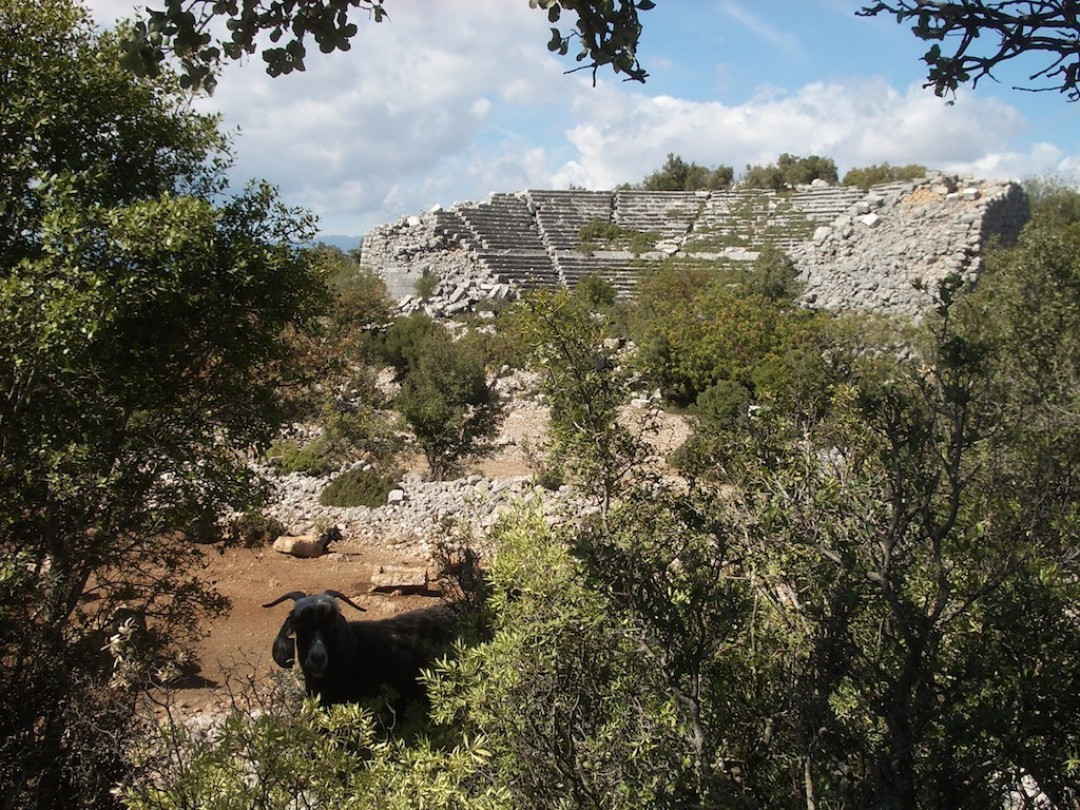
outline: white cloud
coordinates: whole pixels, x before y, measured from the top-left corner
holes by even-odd
[[[639,179],[659,166],[668,151],[705,165],[728,164],[740,170],[747,164],[772,163],[781,152],[831,156],[842,169],[888,161],[893,164],[922,163],[931,167],[990,175],[1003,171],[1010,177],[1021,160],[1008,146],[1025,127],[1018,111],[996,100],[964,96],[952,107],[915,85],[902,93],[880,78],[836,82],[814,82],[786,95],[774,90],[760,93],[741,105],[689,101],[670,97],[609,98],[596,106],[600,113],[589,116],[587,106],[568,136],[580,154],[560,172],[592,187],[608,187],[619,182]],[[1023,157],[1030,172],[1046,171],[1065,158],[1039,147]]]
[[[577,63],[550,57],[544,48],[549,23],[523,0],[471,0],[467,4],[429,1],[402,5],[387,23],[363,22],[348,54],[310,55],[307,73],[269,79],[259,61],[226,67],[215,96],[202,107],[223,111],[227,128],[238,128],[236,178],[264,177],[280,186],[288,204],[306,206],[321,215],[324,231],[360,234],[370,226],[441,203],[482,199],[488,192],[577,185],[600,189],[639,179],[660,166],[669,151],[705,165],[728,164],[741,171],[746,164],[773,162],[780,153],[830,155],[843,170],[873,163],[922,163],[930,167],[997,177],[1077,172],[1080,156],[1051,143],[1026,143],[1026,122],[1016,108],[993,98],[963,94],[951,108],[918,85],[899,90],[885,78],[812,81],[792,91],[761,85],[741,103],[690,100],[672,95],[653,95],[603,74],[595,89],[588,74],[562,75]],[[720,7],[782,48],[796,48],[796,40],[729,0]],[[131,8],[129,0],[92,0],[101,18]],[[701,76],[702,83],[726,82],[726,66],[718,64]]]

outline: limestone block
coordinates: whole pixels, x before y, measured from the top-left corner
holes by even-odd
[[[401,489],[394,489],[389,492],[387,496],[387,504],[400,504],[407,500],[407,497],[405,491]]]
[[[882,218],[878,215],[874,213],[869,213],[862,217],[860,221],[867,227],[872,229],[877,227],[882,223]]]
[[[370,591],[375,592],[398,592],[404,594],[438,595],[439,590],[434,582],[432,582],[426,567],[397,565],[381,565],[375,567],[371,575],[371,584]]]

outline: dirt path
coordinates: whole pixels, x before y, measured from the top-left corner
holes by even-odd
[[[286,614],[286,604],[267,610],[260,606],[289,591],[319,592],[328,588],[341,591],[366,609],[365,618],[378,618],[430,604],[435,597],[378,594],[370,592],[371,574],[381,565],[425,566],[429,561],[416,556],[418,552],[394,543],[394,538],[364,542],[346,538],[334,546],[335,553],[315,559],[300,559],[280,554],[267,547],[256,549],[235,548],[222,550],[206,546],[204,577],[232,602],[231,612],[209,624],[207,636],[195,650],[201,668],[195,676],[187,678],[175,693],[177,707],[186,714],[223,707],[227,699],[226,680],[230,672],[251,673],[262,678],[276,669],[270,654],[271,645]],[[546,410],[530,403],[513,407],[502,427],[498,450],[490,457],[469,468],[491,479],[528,475],[531,471],[523,447],[537,445],[546,434]],[[678,445],[687,434],[683,418],[661,414],[661,429],[655,443],[663,453]]]

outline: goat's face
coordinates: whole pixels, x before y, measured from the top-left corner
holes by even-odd
[[[318,679],[323,677],[335,652],[335,647],[341,636],[341,626],[346,623],[337,604],[332,597],[325,595],[315,595],[298,601],[292,615],[296,641],[297,656],[306,675]]]
[[[323,678],[336,655],[340,653],[338,647],[348,639],[347,624],[334,597],[340,598],[357,608],[363,610],[338,592],[330,591],[324,593],[308,596],[299,591],[287,594],[265,606],[272,606],[288,598],[293,599],[295,604],[275,639],[272,652],[275,662],[283,668],[290,668],[297,657],[306,678],[317,680]]]

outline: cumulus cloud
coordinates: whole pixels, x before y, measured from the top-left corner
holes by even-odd
[[[1009,143],[1024,130],[1024,120],[1015,109],[997,100],[961,96],[961,103],[949,107],[915,84],[902,93],[880,77],[839,82],[812,82],[790,93],[766,88],[741,105],[691,101],[667,96],[626,98],[613,97],[600,104],[581,107],[579,121],[567,134],[580,154],[558,172],[594,188],[640,178],[657,167],[669,151],[705,165],[726,164],[740,170],[746,165],[773,162],[781,152],[831,156],[842,169],[888,161],[894,164],[920,163],[936,168],[986,174],[1009,168]],[[1061,155],[1052,156],[1044,149],[1035,149],[1026,157],[1032,171],[1045,170]]]
[[[202,109],[222,112],[225,128],[237,130],[235,178],[264,177],[280,186],[287,202],[320,213],[325,232],[361,234],[371,226],[439,204],[481,199],[489,192],[541,187],[609,188],[621,182],[637,181],[660,166],[669,151],[705,165],[728,164],[741,171],[745,165],[772,162],[781,152],[832,156],[841,170],[873,163],[921,163],[931,167],[995,177],[1077,172],[1080,156],[1051,143],[1025,143],[1027,123],[1017,108],[991,97],[963,94],[952,107],[916,85],[900,89],[883,77],[812,79],[790,90],[762,85],[727,103],[655,93],[604,74],[594,88],[589,74],[562,75],[574,62],[552,58],[545,50],[548,20],[522,0],[470,0],[466,3],[431,2],[402,4],[387,23],[362,22],[349,53],[311,54],[306,72],[270,80],[257,57],[248,64],[226,66],[214,97],[199,103]],[[797,40],[739,4],[726,0],[717,8],[781,49],[797,49]],[[130,11],[130,0],[91,0],[99,20]],[[724,80],[726,67],[717,63],[702,82]]]

